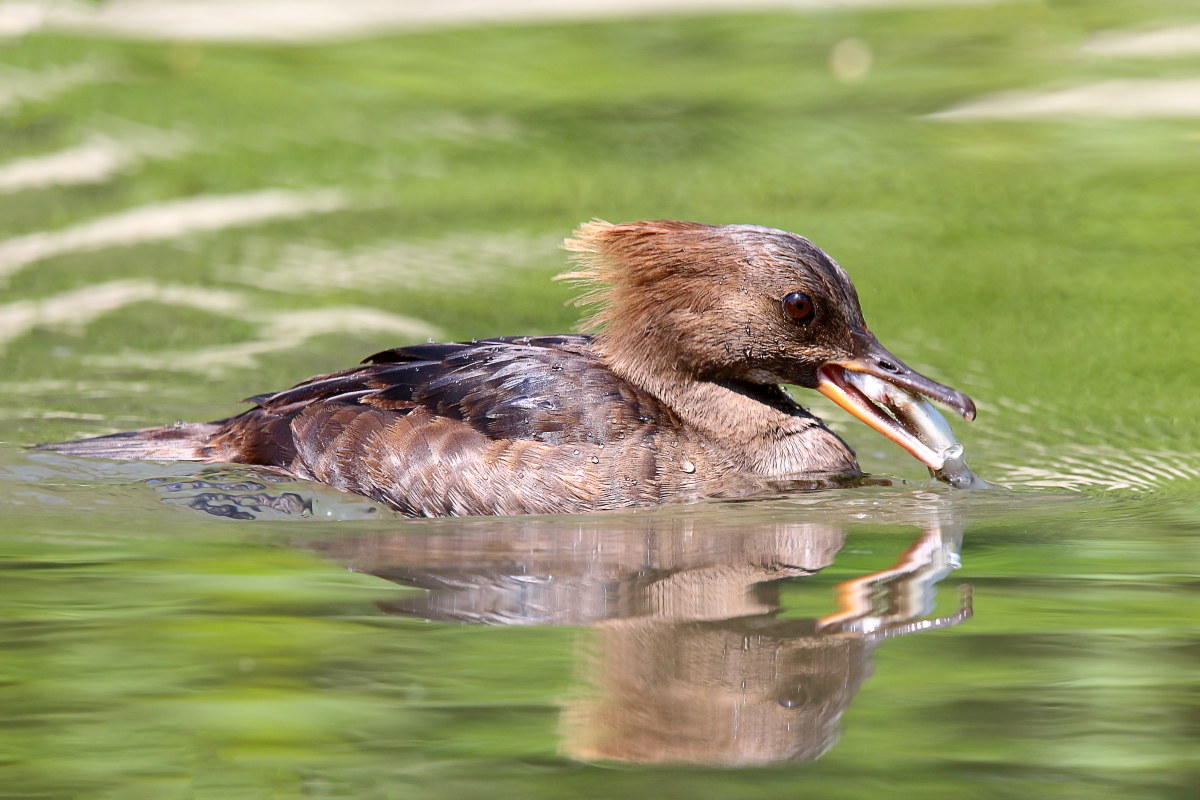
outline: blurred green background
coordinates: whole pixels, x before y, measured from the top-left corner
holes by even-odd
[[[796,230],[826,247],[855,277],[869,319],[885,344],[980,398],[985,422],[1001,402],[1046,404],[1040,423],[1076,427],[1081,419],[1121,438],[1161,424],[1195,446],[1198,286],[1191,273],[1199,239],[1194,216],[1200,134],[1188,112],[1110,119],[1113,108],[1154,90],[1154,82],[1193,74],[1200,55],[1136,59],[1087,49],[1094,33],[1190,21],[1182,3],[1013,3],[941,8],[806,9],[786,14],[653,17],[566,25],[490,26],[322,44],[255,46],[193,41],[127,41],[34,32],[10,41],[2,56],[11,86],[59,77],[57,90],[9,91],[0,147],[12,162],[107,141],[125,158],[95,181],[26,187],[0,195],[2,297],[34,310],[6,333],[5,372],[26,396],[32,380],[145,379],[149,367],[175,370],[171,383],[205,399],[193,410],[143,397],[117,399],[117,409],[148,423],[168,414],[223,415],[233,394],[272,389],[405,337],[401,323],[342,315],[316,343],[321,327],[297,324],[293,341],[249,361],[174,355],[264,339],[274,312],[369,305],[414,322],[407,338],[428,332],[451,338],[563,331],[575,323],[569,287],[547,281],[567,263],[556,244],[584,219],[684,218],[715,223],[748,222]],[[116,216],[196,197],[239,198],[275,189],[300,205],[325,191],[325,213],[297,211],[237,224],[238,209],[207,233],[167,230],[145,242],[109,242],[95,228]],[[937,118],[937,114],[994,92],[1139,80],[1147,84],[1089,113],[1030,119]],[[37,311],[64,293],[131,278],[171,287],[219,289],[258,314],[149,300],[39,320]],[[81,432],[65,421],[8,437],[15,442]],[[63,413],[79,410],[53,396],[38,398]],[[29,239],[56,237],[44,251]]]
[[[276,42],[312,3],[125,3],[0,5],[0,440],[4,624],[0,797],[215,797],[608,796],[649,793],[684,796],[1187,797],[1196,768],[1194,595],[1200,466],[1200,283],[1194,274],[1200,247],[1200,8],[1173,1],[818,4],[749,12],[604,15],[600,20],[460,19],[452,24]],[[573,630],[457,628],[383,617],[372,604],[397,590],[290,547],[296,526],[283,520],[238,526],[166,505],[143,482],[167,469],[52,460],[19,449],[38,442],[232,413],[238,398],[285,386],[403,342],[568,331],[576,322],[570,287],[548,280],[568,263],[558,243],[590,217],[762,224],[796,231],[818,242],[853,275],[872,329],[901,358],[976,398],[979,420],[958,427],[976,471],[1015,488],[1008,502],[969,512],[964,565],[982,606],[966,637],[890,642],[849,716],[846,741],[816,766],[726,773],[583,766],[555,754],[556,699],[569,683]],[[812,584],[818,606],[836,581],[889,564],[904,546],[886,526],[887,495],[864,506],[853,495],[852,553]],[[856,445],[868,470],[921,479],[921,466],[823,402],[804,397]],[[210,20],[258,11],[243,39],[184,33],[157,12],[193,8]],[[309,538],[358,536],[366,522],[305,528]],[[1049,489],[1083,492],[1062,505],[1040,505]],[[1151,38],[1163,30],[1184,30],[1181,46]]]

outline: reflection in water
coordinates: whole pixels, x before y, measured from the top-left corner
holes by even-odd
[[[870,671],[869,655],[884,638],[960,623],[970,615],[969,594],[956,614],[931,620],[935,583],[957,565],[961,526],[932,512],[917,540],[893,567],[844,582],[836,587],[836,611],[822,618],[781,618],[780,579],[808,577],[831,563],[844,542],[845,528],[836,518],[818,523],[744,523],[734,526],[686,516],[597,516],[534,520],[443,521],[422,527],[426,535],[399,534],[326,541],[311,545],[356,570],[425,590],[383,607],[385,611],[406,616],[477,623],[588,626],[580,642],[577,674],[583,687],[564,705],[561,748],[576,759],[734,766],[809,761],[821,756],[837,739],[837,723]]]

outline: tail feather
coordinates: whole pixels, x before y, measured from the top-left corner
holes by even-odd
[[[209,460],[212,450],[210,443],[212,437],[220,428],[219,423],[180,423],[175,425],[124,432],[93,438],[39,445],[36,449],[60,452],[75,456],[127,460],[204,461]]]

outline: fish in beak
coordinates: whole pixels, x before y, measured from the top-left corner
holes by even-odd
[[[824,364],[817,371],[817,389],[845,410],[887,438],[899,445],[927,466],[934,477],[958,488],[982,488],[992,485],[973,474],[963,459],[963,447],[945,419],[928,400],[933,399],[953,409],[966,420],[973,420],[976,414],[975,404],[967,395],[930,379],[907,366],[872,338],[863,337],[859,355],[849,359]]]

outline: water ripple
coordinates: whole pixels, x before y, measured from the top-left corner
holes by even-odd
[[[93,356],[91,362],[105,368],[132,368],[199,373],[213,378],[243,368],[253,368],[259,364],[259,357],[272,353],[295,349],[302,343],[318,336],[343,333],[379,332],[415,339],[436,338],[439,334],[438,329],[419,319],[361,306],[341,306],[328,308],[293,311],[250,311],[242,317],[257,322],[260,328],[259,337],[230,345],[175,351],[124,351],[118,354]]]
[[[156,370],[188,371],[213,376],[244,367],[257,366],[259,356],[294,348],[315,337],[328,334],[374,332],[419,339],[439,336],[439,329],[419,319],[363,306],[341,306],[301,310],[276,310],[256,308],[252,298],[244,292],[177,285],[163,285],[147,280],[125,280],[92,285],[39,299],[23,300],[0,306],[0,348],[40,327],[82,331],[92,321],[138,302],[150,302],[228,316],[257,326],[258,337],[231,345],[173,351],[148,351],[126,350],[118,354],[93,356],[91,363],[104,367],[133,367]]]
[[[41,260],[66,254],[180,238],[190,234],[253,225],[269,221],[337,211],[346,208],[350,201],[344,191],[334,188],[304,191],[269,189],[234,195],[208,195],[168,201],[126,210],[60,230],[36,232],[0,241],[0,281]]]
[[[1200,78],[1141,78],[1099,81],[1070,87],[1052,87],[1001,92],[970,100],[925,117],[929,119],[953,121],[963,120],[1048,119],[1078,116],[1118,119],[1200,117]]]
[[[418,284],[424,287],[456,288],[471,283],[524,279],[524,269],[556,257],[559,237],[537,236],[516,232],[512,233],[459,233],[426,240],[384,241],[347,250],[319,242],[285,243],[279,251],[274,242],[262,241],[253,244],[247,258],[241,263],[225,267],[220,274],[222,278],[267,290],[323,295],[334,289],[374,289],[381,286]]]
[[[52,67],[36,72],[0,64],[0,114],[10,112],[28,103],[44,101],[78,86],[105,80],[109,70],[101,64],[89,61]]]
[[[86,286],[43,298],[22,300],[0,306],[0,352],[8,344],[40,327],[80,329],[100,317],[139,302],[155,302],[172,306],[187,307],[210,312],[230,314],[249,308],[249,298],[235,292],[175,285],[163,285],[147,280],[120,280]]]
[[[1058,446],[1030,445],[1035,464],[998,463],[993,465],[1001,471],[999,478],[1002,483],[1016,487],[1068,489],[1075,491],[1095,489],[1149,492],[1160,490],[1165,482],[1200,480],[1200,460],[1195,453],[1141,448],[1124,449],[1102,445],[1067,444]]]
[[[147,130],[143,132],[116,138],[105,133],[93,132],[79,145],[55,152],[16,160],[0,165],[0,193],[11,193],[54,186],[102,183],[137,166],[143,161],[174,156],[187,149],[187,138],[181,134]]]

